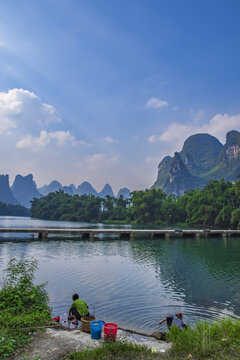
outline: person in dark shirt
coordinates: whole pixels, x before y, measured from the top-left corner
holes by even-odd
[[[175,314],[177,315],[166,317],[157,324],[160,325],[164,322],[166,321],[167,323],[168,328],[176,324],[180,329],[187,327],[187,325],[183,322],[182,318],[183,319],[182,313],[179,312]]]
[[[79,299],[79,295],[77,294],[75,294],[72,296],[73,302],[69,310],[69,314],[68,319],[70,320],[74,319],[73,324],[78,324],[78,320],[81,320],[81,317],[84,316],[89,315],[89,310],[87,305],[83,300]]]

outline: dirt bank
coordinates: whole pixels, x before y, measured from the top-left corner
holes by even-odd
[[[93,340],[89,334],[78,329],[74,330],[64,329],[60,327],[58,328],[47,328],[45,333],[38,332],[34,339],[24,353],[15,355],[13,359],[16,360],[31,360],[37,357],[42,360],[60,360],[70,352],[83,350],[87,348],[94,348],[99,346],[104,342],[103,337],[99,340]],[[127,332],[128,331],[118,330],[117,340],[127,341],[135,344],[144,345],[158,352],[166,352],[171,346],[171,344],[153,338]]]

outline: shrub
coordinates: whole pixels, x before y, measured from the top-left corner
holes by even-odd
[[[11,355],[17,347],[23,346],[31,340],[31,334],[34,328],[38,326],[45,325],[51,320],[51,313],[48,304],[48,297],[43,284],[37,285],[33,284],[35,270],[37,269],[37,264],[36,260],[30,259],[22,259],[12,258],[9,262],[5,271],[5,276],[0,293],[0,321],[1,325],[0,334],[0,358],[6,357]]]
[[[174,326],[168,333],[168,339],[174,343],[171,351],[174,354],[178,353],[181,356],[191,354],[196,359],[240,359],[240,321],[229,318],[224,318],[224,319],[209,323],[205,321],[200,321],[196,323],[195,327],[181,330]]]

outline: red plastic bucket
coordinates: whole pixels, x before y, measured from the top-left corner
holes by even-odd
[[[117,333],[118,327],[118,325],[113,323],[107,323],[103,325],[104,333],[104,340],[111,340],[115,341]]]

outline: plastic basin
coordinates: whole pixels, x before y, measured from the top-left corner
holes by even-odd
[[[104,321],[92,321],[91,323],[90,321],[91,333],[91,338],[94,339],[100,339],[101,337],[102,325],[103,327]]]
[[[117,333],[118,327],[118,325],[113,323],[107,323],[103,325],[104,333],[104,340],[111,340],[115,341]]]

